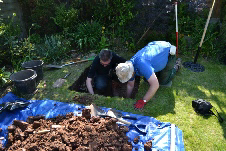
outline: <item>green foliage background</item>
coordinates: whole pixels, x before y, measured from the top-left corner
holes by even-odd
[[[14,21],[14,16],[8,20],[1,22],[0,30],[0,55],[1,57],[0,62],[1,66],[9,65],[12,66],[12,72],[21,70],[21,63],[33,59],[41,59],[46,63],[60,63],[64,60],[70,58],[70,50],[75,50],[79,53],[86,54],[90,52],[94,52],[98,53],[101,49],[106,48],[126,52],[130,51],[135,52],[151,41],[158,40],[163,40],[168,41],[172,44],[176,45],[175,25],[175,13],[173,3],[170,13],[165,13],[159,12],[158,18],[151,18],[155,24],[139,27],[146,18],[138,18],[146,13],[141,4],[137,7],[139,1],[133,0],[116,0],[112,1],[106,0],[29,0],[18,0],[22,9],[24,18],[23,19],[27,33],[25,37],[21,37],[21,28],[19,23]],[[191,3],[185,0],[178,3],[179,46],[179,54],[186,55],[193,57],[195,55],[201,39],[209,11],[209,8],[204,8],[202,11],[196,12],[188,6]],[[220,61],[226,64],[225,42],[226,24],[225,9],[226,0],[221,0],[221,11],[220,22],[209,24],[201,50],[200,57],[210,60]],[[147,34],[142,38],[140,43],[137,42],[142,36],[142,32],[137,33],[136,30],[147,31]],[[162,24],[167,24],[167,29],[161,30],[155,28]],[[159,4],[169,6],[169,1],[164,1]],[[159,5],[153,6],[149,8],[159,7]]]

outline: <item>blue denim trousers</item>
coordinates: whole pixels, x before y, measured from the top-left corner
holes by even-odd
[[[94,79],[94,86],[97,90],[104,91],[107,89],[109,83],[110,77],[107,75],[96,75]]]

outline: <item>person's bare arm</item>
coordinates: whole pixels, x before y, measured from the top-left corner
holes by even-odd
[[[93,78],[89,78],[87,77],[86,81],[86,85],[90,94],[94,94],[93,88],[91,83],[92,79]]]
[[[135,77],[133,81],[128,81],[127,84],[127,98],[130,98],[134,87],[135,79]]]
[[[145,95],[144,94],[143,100],[149,101],[154,95],[158,89],[159,87],[159,83],[157,78],[155,74],[154,72],[148,80],[148,82],[150,86],[148,90]]]

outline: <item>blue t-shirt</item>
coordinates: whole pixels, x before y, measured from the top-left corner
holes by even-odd
[[[136,53],[130,60],[134,66],[135,76],[143,76],[148,80],[152,74],[154,72],[158,72],[165,68],[165,67],[167,63],[171,45],[169,42],[163,41],[155,41],[148,43],[148,45],[147,45]],[[134,80],[134,78],[133,76],[130,80],[130,81]]]

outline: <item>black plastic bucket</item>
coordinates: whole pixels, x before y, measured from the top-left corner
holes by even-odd
[[[44,62],[41,60],[33,60],[26,62],[22,63],[22,68],[26,69],[30,69],[35,70],[37,74],[37,78],[36,80],[37,82],[43,79],[43,66]]]
[[[16,88],[17,92],[24,94],[29,94],[33,93],[36,89],[36,80],[37,76],[36,71],[35,71],[31,69],[26,69],[28,70],[23,70],[16,73],[12,73],[14,74],[10,75],[10,79],[13,83],[15,88]]]

